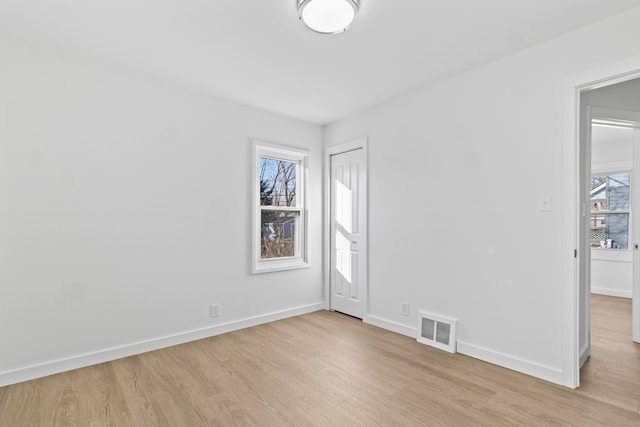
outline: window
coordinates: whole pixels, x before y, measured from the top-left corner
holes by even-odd
[[[305,182],[308,154],[304,151],[297,150],[256,142],[255,147],[254,180],[253,184],[254,188],[253,273],[259,273],[307,267],[307,233],[305,197]]]
[[[628,249],[629,233],[629,223],[630,209],[629,196],[630,172],[607,175],[593,175],[591,183],[591,246],[596,248],[617,249]]]

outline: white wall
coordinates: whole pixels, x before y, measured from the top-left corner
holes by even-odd
[[[204,95],[89,62],[0,39],[0,385],[13,382],[321,308],[322,304],[322,128],[228,103]],[[310,149],[309,208],[310,269],[250,276],[252,138]],[[209,317],[209,304],[221,303],[221,317],[215,320]]]
[[[629,133],[628,138],[598,142],[596,140],[599,131],[597,125],[593,130],[594,137],[592,137],[592,170],[593,174],[618,172],[625,172],[631,170],[633,158],[633,135],[631,129],[622,129]]]
[[[329,146],[364,136],[369,137],[370,163],[370,252],[369,315],[378,324],[386,324],[389,329],[404,327],[408,334],[413,330],[418,308],[459,318],[459,350],[464,353],[557,382],[562,382],[561,327],[561,241],[562,125],[563,77],[589,68],[640,53],[640,8],[592,25],[533,48],[409,94],[329,126],[324,137]],[[540,201],[551,196],[552,212],[540,212]],[[401,301],[411,301],[411,316],[401,316]],[[395,228],[398,217],[413,227]]]
[[[591,262],[591,293],[619,297],[632,298],[633,259],[631,250],[625,250],[620,253],[612,253],[612,251],[606,250],[592,249]]]

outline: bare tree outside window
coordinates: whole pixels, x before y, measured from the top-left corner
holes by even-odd
[[[292,257],[296,255],[296,237],[299,211],[287,208],[296,208],[296,192],[297,188],[296,177],[298,164],[294,162],[265,157],[259,157],[259,165],[261,220],[261,259]],[[286,209],[276,209],[282,206]]]

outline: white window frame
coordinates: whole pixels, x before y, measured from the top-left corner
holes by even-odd
[[[308,256],[308,218],[306,193],[307,193],[308,160],[309,154],[308,150],[277,145],[261,141],[253,141],[253,181],[252,202],[253,206],[252,225],[252,274],[256,274],[304,268],[309,267]],[[261,206],[260,201],[260,157],[265,157],[297,163],[296,178],[296,207],[279,206],[269,207]],[[295,227],[296,233],[295,239],[296,249],[296,254],[292,257],[261,259],[261,213],[265,210],[291,211],[299,213]]]
[[[629,205],[627,210],[606,210],[596,211],[590,210],[589,219],[591,222],[591,216],[595,214],[624,214],[628,215],[628,221],[627,238],[628,244],[626,249],[598,248],[592,247],[592,254],[608,252],[615,253],[620,253],[631,252],[632,242],[632,208],[633,172],[630,162],[616,162],[617,167],[610,163],[604,168],[600,165],[594,165],[592,168],[591,176],[607,176],[619,174],[629,174],[630,189],[629,194]],[[598,255],[592,255],[592,258],[598,259]]]

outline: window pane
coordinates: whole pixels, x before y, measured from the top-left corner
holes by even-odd
[[[259,157],[260,189],[260,202],[261,206],[285,206],[296,207],[296,183],[297,163],[289,161],[275,159],[264,157]]]
[[[609,175],[607,178],[607,204],[609,210],[629,210],[629,173],[623,174]]]
[[[591,199],[592,211],[609,210],[620,210],[625,211],[629,210],[629,191],[630,173],[624,173],[622,174],[615,174],[603,176],[592,176],[591,195]]]
[[[299,212],[281,211],[262,211],[261,216],[261,259],[269,259],[296,256],[296,229]]]
[[[629,214],[598,214],[596,213],[591,215],[591,247],[618,249],[628,249]]]

